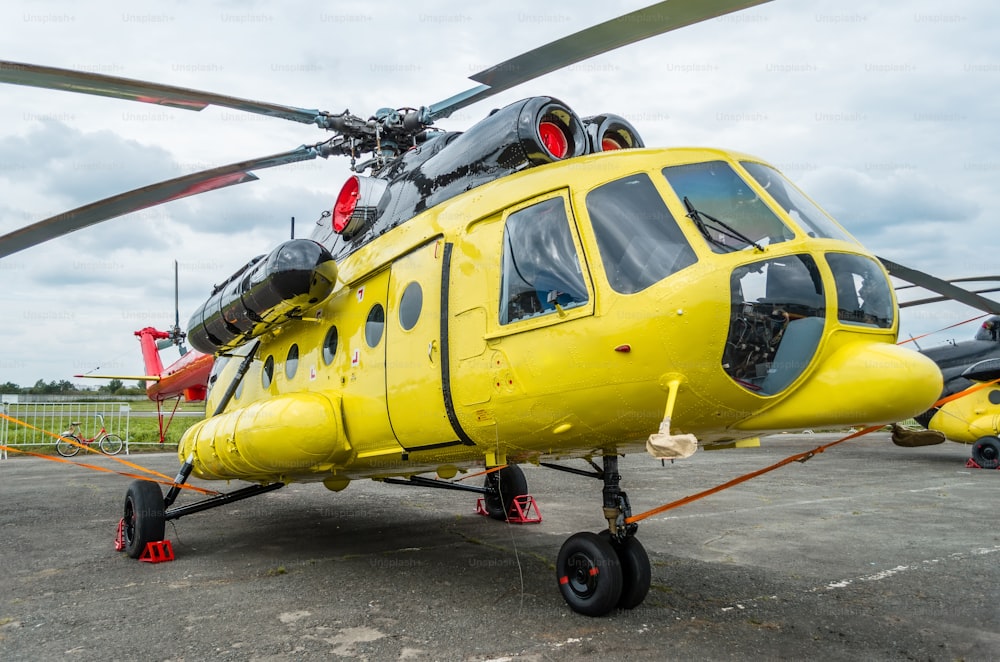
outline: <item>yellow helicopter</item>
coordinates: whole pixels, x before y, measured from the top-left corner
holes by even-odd
[[[172,200],[255,179],[250,171],[335,155],[350,157],[354,171],[309,239],[291,239],[226,278],[193,315],[185,337],[196,350],[215,355],[205,420],[188,430],[180,444],[181,470],[167,495],[153,482],[136,481],[127,488],[123,514],[124,550],[134,558],[164,536],[165,521],[310,480],[339,492],[358,479],[465,490],[483,496],[488,514],[502,521],[528,489],[518,463],[531,462],[600,479],[606,531],[575,533],[560,548],[556,565],[558,588],[573,611],[595,616],[641,604],[650,586],[650,568],[618,470],[618,455],[646,450],[655,458],[678,458],[776,431],[893,422],[926,410],[941,392],[942,376],[931,359],[896,345],[899,311],[884,265],[776,169],[758,157],[719,149],[648,149],[631,123],[612,113],[580,118],[568,105],[548,96],[531,97],[492,112],[464,133],[440,131],[435,124],[460,109],[564,66],[645,38],[763,2],[759,0],[671,0],[613,19],[520,55],[472,76],[478,86],[428,107],[378,110],[368,118],[266,103],[123,78],[13,62],[0,62],[0,82],[93,94],[195,110],[214,105],[320,126],[334,135],[323,142],[162,182],[87,205],[0,237],[0,257],[98,222]],[[192,475],[205,480],[248,480],[250,487],[186,505],[174,506],[182,484]],[[481,488],[449,480],[477,466],[490,470]],[[555,463],[583,459],[593,471]]]
[[[1000,315],[993,314],[983,321],[972,339],[921,349],[922,353],[935,362],[941,370],[944,382],[941,404],[913,417],[926,430],[914,430],[898,425],[893,426],[892,442],[905,448],[942,443],[947,440],[971,445],[971,461],[980,468],[1000,469],[1000,390],[995,383],[1000,377]],[[941,300],[935,299],[900,303],[900,308]],[[1000,304],[994,304],[994,310],[1000,310]],[[996,290],[992,288],[977,292]]]

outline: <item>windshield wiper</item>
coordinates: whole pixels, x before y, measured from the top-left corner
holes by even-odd
[[[722,221],[704,212],[697,210],[685,195],[683,202],[688,212],[687,217],[691,219],[710,243],[734,251],[738,249],[724,243],[716,238],[712,237],[705,219],[713,223],[711,229],[722,235],[742,241],[760,251],[764,252],[764,247]]]

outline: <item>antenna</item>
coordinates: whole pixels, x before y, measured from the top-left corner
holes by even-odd
[[[295,219],[293,215],[291,218],[290,239],[295,239]]]

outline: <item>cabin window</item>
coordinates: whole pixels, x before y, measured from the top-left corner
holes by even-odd
[[[401,327],[405,330],[410,330],[415,326],[419,318],[422,307],[422,290],[419,284],[414,281],[407,285],[401,297],[399,305],[399,320]]]
[[[274,367],[274,359],[273,355],[269,355],[266,359],[262,371],[262,385],[265,389],[269,387],[273,379]]]
[[[693,250],[647,174],[640,173],[605,184],[588,193],[586,202],[605,272],[612,289],[623,294],[636,293],[697,261]]]
[[[508,216],[504,229],[500,304],[499,317],[501,325],[533,317],[546,315],[586,304],[589,299],[563,198],[552,198],[515,212]]]
[[[698,230],[714,253],[726,253],[762,247],[792,239],[794,235],[757,194],[726,162],[712,161],[664,168],[662,172],[677,196],[687,210],[690,221]]]
[[[336,326],[331,326],[325,337],[323,345],[323,359],[325,364],[328,365],[332,362],[336,354],[338,343],[338,331]]]
[[[289,348],[286,358],[285,367],[285,374],[288,379],[292,379],[296,373],[299,360],[299,349],[296,343]]]
[[[888,328],[892,326],[894,318],[893,301],[888,280],[878,265],[870,259],[859,255],[835,253],[831,253],[826,256],[836,283],[838,319],[847,324]]]
[[[741,162],[741,164],[757,182],[803,230],[808,236],[816,238],[830,238],[857,243],[822,210],[792,183],[772,167],[760,163],[750,162]]]
[[[375,304],[371,309],[367,318],[365,328],[365,336],[367,344],[372,348],[376,347],[381,339],[385,324],[385,319],[384,310],[381,304]]]

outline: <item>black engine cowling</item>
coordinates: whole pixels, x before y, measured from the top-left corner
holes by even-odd
[[[187,337],[193,347],[205,353],[214,353],[233,349],[324,300],[334,288],[337,270],[332,256],[323,246],[309,239],[295,239],[283,243],[266,256],[255,258],[215,289],[210,297],[190,318]]]

